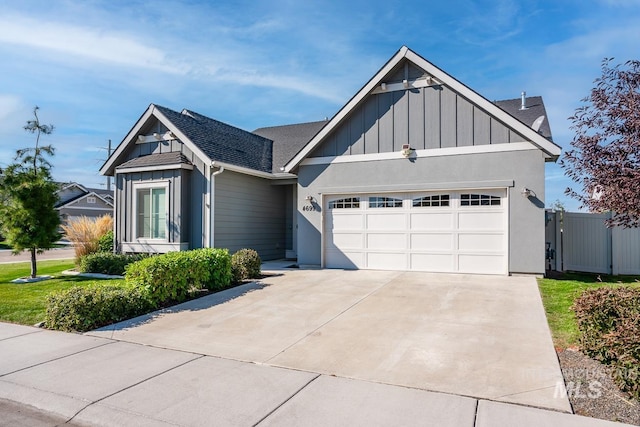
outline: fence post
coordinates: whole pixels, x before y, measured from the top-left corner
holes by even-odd
[[[560,272],[563,271],[563,252],[564,248],[563,241],[562,228],[564,224],[562,218],[565,212],[559,211],[554,215],[555,221],[555,230],[556,234],[555,238],[556,252],[555,261],[556,265],[555,270]]]

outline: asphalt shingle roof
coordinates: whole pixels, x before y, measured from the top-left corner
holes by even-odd
[[[141,156],[130,160],[119,165],[116,169],[123,169],[143,167],[154,166],[161,166],[177,164],[191,164],[191,163],[186,156],[179,152],[168,152],[166,153],[160,153]]]
[[[171,121],[176,127],[211,159],[264,172],[272,172],[272,142],[268,139],[188,110],[179,113],[168,108],[156,105],[155,107]]]
[[[253,131],[253,133],[269,139],[273,141],[273,172],[276,173],[304,147],[328,122],[326,119],[322,121],[260,128]]]
[[[539,129],[539,133],[551,141],[552,137],[548,116],[541,96],[534,96],[532,97],[526,97],[525,101],[526,109],[521,111],[521,98],[496,101],[494,103],[501,108],[529,127],[531,127],[534,121],[541,116],[545,116],[545,119]]]

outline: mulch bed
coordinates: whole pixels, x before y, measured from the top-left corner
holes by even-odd
[[[640,402],[621,391],[611,378],[611,368],[600,363],[586,356],[577,350],[571,349],[558,351],[558,356],[567,388],[569,399],[576,414],[590,417],[636,425],[640,425]]]

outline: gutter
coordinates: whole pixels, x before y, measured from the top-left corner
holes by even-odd
[[[207,247],[214,247],[214,238],[213,234],[214,230],[214,207],[215,199],[213,194],[214,192],[214,188],[215,176],[219,175],[224,172],[225,168],[222,164],[216,167],[220,168],[217,171],[213,172],[213,168],[217,166],[215,161],[212,161],[208,167],[210,172],[209,183],[209,190],[207,193],[207,198],[206,203],[209,208],[208,217],[204,220],[206,221],[205,226],[206,234],[208,237]]]

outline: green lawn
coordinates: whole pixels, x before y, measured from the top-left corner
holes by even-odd
[[[539,287],[555,346],[562,349],[577,345],[579,335],[574,314],[570,308],[575,298],[588,289],[593,289],[606,286],[611,287],[626,285],[624,286],[640,287],[637,277],[627,276],[612,276],[588,274],[566,274],[560,279],[552,279],[546,278],[538,280]],[[598,281],[599,276],[603,282]]]
[[[0,265],[0,321],[32,325],[44,320],[46,295],[53,291],[66,289],[77,285],[86,286],[98,283],[103,284],[112,284],[123,283],[122,279],[104,280],[99,280],[70,276],[63,276],[59,273],[75,266],[73,260],[38,261],[38,275],[53,275],[54,279],[26,284],[11,283],[11,280],[30,275],[30,264],[26,262]]]

